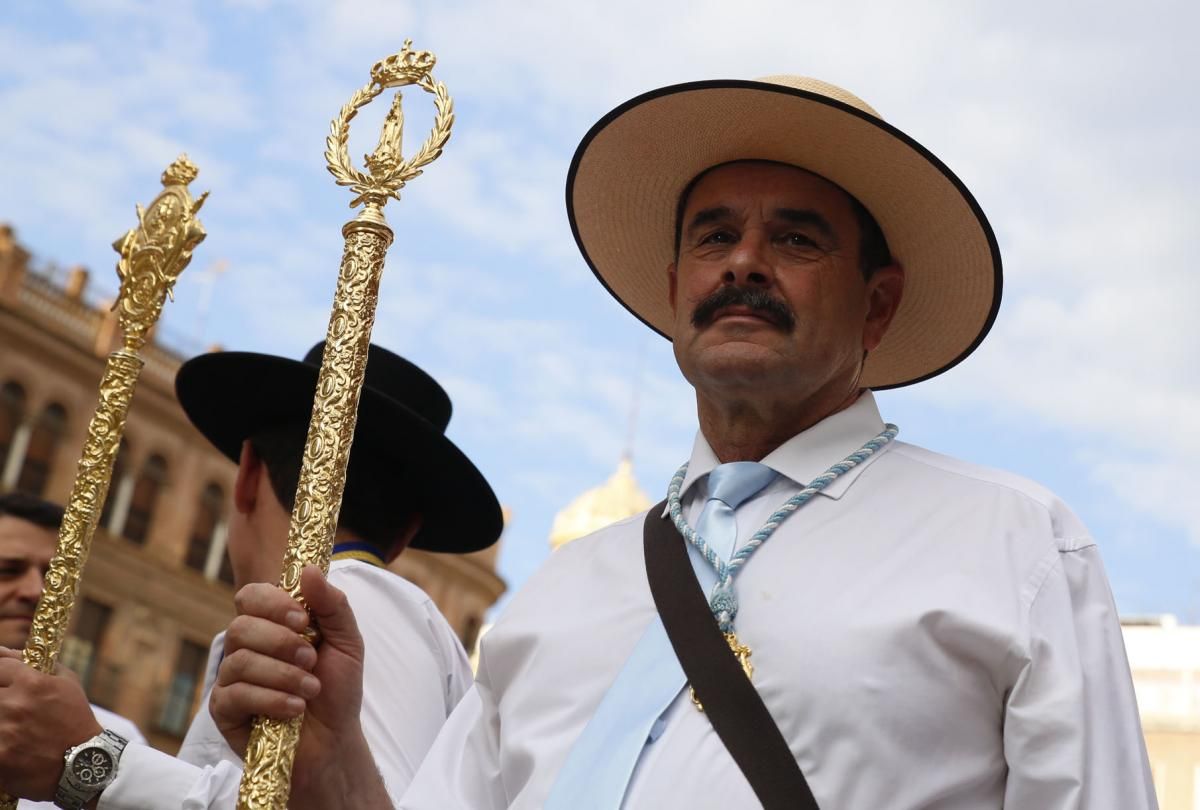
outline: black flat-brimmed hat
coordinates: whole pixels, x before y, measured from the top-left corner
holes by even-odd
[[[361,475],[395,477],[398,495],[422,514],[422,526],[410,546],[431,551],[462,553],[482,549],[496,542],[504,525],[501,510],[493,490],[473,463],[444,434],[453,409],[448,395],[432,377],[404,358],[371,343],[369,350],[347,476],[348,487]],[[190,421],[220,452],[237,462],[243,441],[271,427],[299,421],[308,424],[325,343],[317,343],[301,361],[270,355],[245,352],[216,352],[196,357],[183,364],[176,375],[176,395]]]
[[[906,385],[932,377],[958,364],[978,346],[992,326],[1000,303],[1002,283],[1000,255],[993,231],[973,196],[949,168],[916,141],[884,121],[863,100],[829,83],[797,76],[772,76],[758,81],[716,80],[674,85],[640,95],[609,112],[586,135],[575,153],[568,175],[566,201],[573,233],[586,261],[610,293],[651,328],[669,338],[672,323],[666,269],[674,257],[674,220],[679,196],[690,181],[708,168],[736,160],[760,159],[794,165],[826,178],[859,200],[878,221],[895,259],[906,271],[902,302],[880,346],[866,360],[860,384],[876,390]]]

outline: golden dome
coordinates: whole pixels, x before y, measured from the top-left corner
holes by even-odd
[[[643,511],[651,505],[651,501],[640,488],[634,476],[630,459],[626,456],[620,462],[615,472],[604,484],[586,491],[556,515],[549,538],[552,549],[556,549],[569,542],[618,521]]]

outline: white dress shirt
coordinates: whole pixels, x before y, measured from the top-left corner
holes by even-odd
[[[388,789],[398,795],[406,788],[444,722],[471,684],[472,674],[460,642],[427,594],[394,573],[354,559],[333,562],[328,579],[347,595],[364,638],[366,653],[361,717],[364,733]],[[206,684],[205,697],[177,758],[145,746],[129,745],[120,762],[117,779],[102,793],[99,810],[225,810],[234,808],[242,769],[241,759],[228,747],[209,716],[207,694],[212,682]],[[208,675],[214,677],[224,645],[217,640],[210,651]]]
[[[1117,614],[1095,544],[1077,518],[1054,495],[1027,481],[894,441],[793,514],[750,559],[735,581],[740,604],[735,631],[753,651],[754,683],[787,740],[821,807],[833,810],[981,810],[1143,810],[1156,805]],[[644,571],[642,514],[560,548],[515,597],[483,642],[476,686],[456,709],[400,805],[407,810],[540,808],[569,750],[655,613]],[[623,804],[624,810],[727,810],[759,806],[753,792],[705,717],[691,706],[686,689],[667,712],[665,731],[643,751]],[[738,537],[746,540],[791,494],[881,431],[883,424],[871,395],[795,437],[761,460],[781,476],[737,511]],[[719,462],[702,435],[697,436],[683,490],[684,514],[693,526],[706,499],[707,473]]]

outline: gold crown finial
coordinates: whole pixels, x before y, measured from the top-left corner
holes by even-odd
[[[439,156],[449,136],[454,119],[452,102],[444,85],[433,78],[432,71],[437,59],[430,51],[413,51],[411,39],[405,39],[402,51],[377,62],[371,67],[370,82],[355,93],[332,122],[325,153],[328,168],[339,185],[348,186],[355,195],[350,207],[365,205],[361,217],[383,223],[381,208],[389,198],[399,199],[399,190],[410,180],[420,175],[424,167]],[[358,111],[387,90],[395,88],[396,92],[376,149],[366,157],[367,173],[355,169],[350,161],[348,146],[349,126]],[[432,132],[415,154],[405,159],[401,152],[404,118],[400,97],[403,86],[412,85],[433,95],[436,113]]]
[[[378,86],[386,88],[419,83],[431,73],[436,63],[436,57],[429,51],[413,51],[411,39],[406,39],[402,51],[377,62],[371,68],[371,81]]]
[[[190,161],[185,153],[181,155],[164,170],[161,179],[163,187],[175,185],[186,186],[198,176],[198,168]]]

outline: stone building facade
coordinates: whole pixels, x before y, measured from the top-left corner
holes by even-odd
[[[147,344],[142,354],[145,362],[62,659],[79,674],[92,700],[131,719],[163,750],[175,751],[195,707],[210,640],[232,619],[232,578],[225,549],[225,529],[235,468],[193,429],[173,396],[173,376],[184,357],[156,340]],[[64,276],[37,269],[9,226],[0,225],[0,492],[23,490],[61,503],[69,496],[107,354],[118,345],[118,323],[105,304],[90,297],[88,271],[75,267]],[[470,650],[486,613],[506,587],[496,572],[497,547],[462,557],[409,550],[394,563],[395,570],[420,585],[434,600]]]
[[[1123,635],[1133,677],[1152,774],[1161,810],[1195,810],[1200,807],[1200,626],[1179,624],[1173,615],[1142,618],[1130,617],[1122,621]]]

